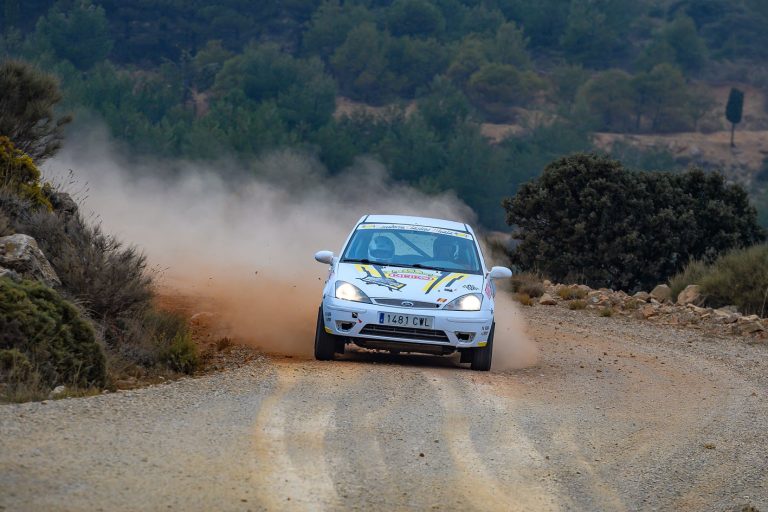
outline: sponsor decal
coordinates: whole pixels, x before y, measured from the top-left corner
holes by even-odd
[[[471,284],[465,284],[467,285],[463,285],[463,288],[469,291],[477,291],[480,289],[476,286]]]
[[[357,269],[366,274],[365,276],[358,279],[368,284],[370,284],[384,287],[394,291],[398,291],[407,285],[405,283],[401,283],[385,275],[382,271],[380,267],[373,265],[356,265]]]
[[[489,279],[487,283],[486,282],[485,292],[489,299],[495,296],[495,286],[490,279]]]
[[[405,279],[428,280],[434,279],[434,276],[424,275],[426,274],[421,274],[398,272],[390,272],[385,274],[387,277],[395,279],[400,278]]]
[[[427,226],[422,226],[402,224],[386,224],[366,223],[360,225],[358,229],[398,230],[402,231],[402,230],[423,232],[460,237],[458,238],[472,239],[472,237],[469,233],[456,231],[452,230]]]
[[[438,298],[437,301],[439,303],[443,303],[447,302],[448,299],[444,298]]]

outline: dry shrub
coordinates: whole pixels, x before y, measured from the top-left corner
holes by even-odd
[[[610,307],[606,307],[599,310],[599,316],[602,317],[612,317],[614,313],[614,309]]]
[[[540,275],[532,272],[524,272],[512,275],[511,282],[512,290],[517,293],[524,294],[534,298],[539,297],[544,293],[545,289]]]
[[[533,300],[529,294],[525,293],[519,293],[515,294],[515,300],[519,303],[526,306],[531,306],[534,304]]]
[[[695,284],[700,284],[702,278],[707,272],[707,265],[700,261],[691,260],[682,271],[671,278],[669,283],[672,294],[672,299],[676,300],[678,296],[688,285]]]
[[[581,310],[585,309],[587,305],[586,301],[582,300],[574,300],[570,302],[569,301],[568,306],[570,310]]]
[[[587,296],[587,292],[584,290],[575,286],[570,286],[562,288],[557,292],[559,297],[565,300],[583,299]]]
[[[705,298],[705,304],[711,307],[720,307],[728,305],[736,305],[741,313],[764,316],[768,310],[768,245],[757,245],[749,248],[730,251],[716,260],[706,268],[706,272],[700,279],[701,290]]]
[[[6,236],[14,234],[14,231],[11,226],[11,222],[9,218],[0,210],[0,237]]]

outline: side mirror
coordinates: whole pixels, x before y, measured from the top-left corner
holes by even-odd
[[[334,254],[332,251],[322,250],[324,251],[318,251],[314,256],[315,260],[321,263],[330,264],[333,262]]]
[[[493,266],[488,276],[492,279],[504,279],[512,277],[512,272],[509,268],[498,266]]]

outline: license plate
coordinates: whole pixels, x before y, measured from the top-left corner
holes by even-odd
[[[396,313],[387,313],[381,312],[379,315],[379,324],[404,327],[417,328],[432,329],[434,317],[421,316]]]

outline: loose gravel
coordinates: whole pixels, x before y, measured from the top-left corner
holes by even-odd
[[[455,358],[358,353],[328,363],[284,358],[259,358],[240,368],[136,390],[92,397],[0,406],[0,511],[214,510],[739,510],[746,505],[768,511],[768,380],[766,343],[618,317],[603,318],[589,312],[539,306],[524,309],[531,335],[541,351],[538,365],[524,370],[481,373],[459,367]]]

